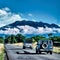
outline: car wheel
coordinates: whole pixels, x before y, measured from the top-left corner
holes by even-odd
[[[41,51],[39,51],[39,54],[41,54]]]
[[[49,52],[50,51],[47,51],[47,55]]]
[[[24,49],[25,49],[24,45],[23,48]]]
[[[38,54],[38,51],[36,49],[36,54]]]
[[[32,47],[29,48],[32,49]]]
[[[51,56],[52,55],[52,51],[50,51]]]

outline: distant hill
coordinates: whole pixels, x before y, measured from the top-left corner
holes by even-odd
[[[26,25],[31,26],[35,28],[39,27],[43,27],[46,28],[44,27],[53,28],[60,28],[60,26],[59,26],[55,24],[50,24],[42,22],[40,22],[28,21],[22,20],[24,21],[17,21],[13,23],[0,28],[0,30],[3,29],[1,30],[5,30],[5,28],[10,28],[8,27],[13,28],[19,26],[25,26]]]
[[[53,33],[60,33],[60,26],[57,25],[53,23],[51,24],[46,23],[42,22],[40,22],[28,21],[22,20],[24,21],[17,21],[8,25],[4,26],[0,28],[0,34],[19,34],[17,33],[25,34],[29,35],[29,34],[33,35],[40,34]]]

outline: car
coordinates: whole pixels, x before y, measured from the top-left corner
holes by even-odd
[[[52,40],[39,40],[37,43],[36,49],[36,53],[40,53],[41,55],[41,52],[46,52],[52,54],[53,48],[53,44]]]
[[[32,40],[24,40],[23,45],[23,49],[28,48],[32,49]]]

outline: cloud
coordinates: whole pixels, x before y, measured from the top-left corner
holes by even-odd
[[[8,24],[12,23],[18,20],[20,21],[24,19],[18,14],[11,12],[9,8],[7,7],[0,9],[0,27],[1,27]]]
[[[42,27],[35,28],[31,26],[25,25],[25,26],[17,26],[18,28],[6,28],[5,32],[4,30],[0,30],[0,34],[18,34],[18,33],[21,33],[21,34],[45,34],[45,33],[55,33],[57,32],[60,33],[60,28],[48,28],[48,27],[44,28]],[[23,18],[20,16],[20,14],[17,14],[10,11],[10,9],[7,7],[0,9],[0,27],[1,27],[9,24],[15,22],[15,21],[29,20],[27,18]],[[32,17],[33,15],[31,13],[28,14],[28,16]],[[37,21],[35,19],[31,19],[32,21]],[[19,31],[22,30],[22,31]],[[18,29],[19,28],[19,29]]]
[[[37,22],[35,19],[31,19],[32,21]]]
[[[59,24],[59,26],[60,26],[60,25]]]
[[[32,17],[33,16],[30,12],[28,15],[28,16]]]
[[[0,34],[12,34],[16,35],[16,34],[20,33],[18,29],[16,28],[6,28],[6,30],[5,31],[1,30],[0,29]]]
[[[3,16],[7,15],[7,12],[4,10],[0,9],[0,17]]]
[[[11,10],[7,7],[3,8],[2,9],[6,11],[10,11]]]
[[[26,34],[41,34],[52,33],[56,33],[56,32],[60,33],[60,28],[50,28],[46,27],[46,28],[41,27],[35,28],[31,26],[26,25],[24,26],[16,26],[20,29],[22,29],[22,32],[19,33]]]
[[[36,28],[26,25],[24,26],[16,26],[19,28],[23,30],[22,33],[23,34],[33,34],[36,30]]]
[[[34,34],[35,35],[40,34],[53,33],[58,33],[56,32],[60,33],[60,28],[50,28],[46,27],[46,28],[41,27],[35,28],[31,26],[26,25],[24,26],[18,26],[15,28],[4,28],[7,30],[0,30],[0,34],[14,34],[15,35],[19,33],[24,34],[22,35],[29,34]]]

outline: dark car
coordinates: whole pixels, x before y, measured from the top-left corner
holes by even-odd
[[[32,50],[32,40],[24,40],[23,45],[23,49],[27,48],[31,48]]]
[[[41,55],[41,52],[46,52],[52,54],[53,48],[53,44],[52,40],[39,40],[37,43],[36,49],[36,53],[40,53]]]

